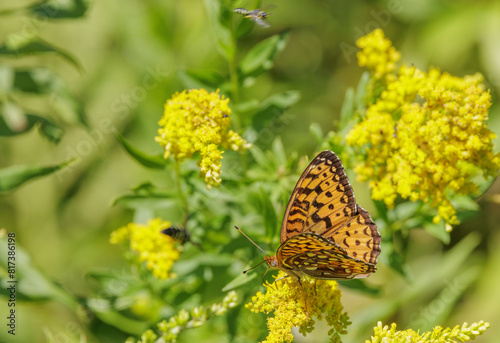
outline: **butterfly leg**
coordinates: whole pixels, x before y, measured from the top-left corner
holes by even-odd
[[[303,285],[302,284],[300,277],[297,274],[297,279],[299,284],[301,287],[304,299],[305,311],[308,318],[310,317],[309,314],[308,306],[307,302],[307,298],[305,290]]]
[[[284,279],[291,276],[289,274],[288,275],[287,273],[286,275],[275,280],[273,284],[276,284],[276,290],[278,290],[278,285],[277,281]]]
[[[308,307],[306,293],[303,284],[302,284],[300,276],[296,273],[289,271],[286,272],[289,273],[285,276],[276,280],[276,281],[283,278],[290,276],[292,276],[296,278],[302,290],[303,295],[304,299],[305,311],[307,316],[309,317],[309,312]]]

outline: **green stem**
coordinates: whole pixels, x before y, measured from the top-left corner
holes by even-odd
[[[175,161],[176,185],[179,196],[180,199],[185,213],[184,214],[183,225],[186,229],[189,216],[189,208],[187,198],[182,189],[181,181],[180,162],[176,160]]]

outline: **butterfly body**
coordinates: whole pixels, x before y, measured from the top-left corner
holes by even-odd
[[[283,219],[280,238],[281,244],[275,256],[265,257],[265,260],[270,268],[282,270],[291,276],[299,278],[304,275],[319,279],[347,279],[367,277],[376,270],[377,258],[380,252],[381,237],[368,212],[356,204],[353,191],[341,162],[332,151],[322,151],[310,164],[302,174],[291,196]]]

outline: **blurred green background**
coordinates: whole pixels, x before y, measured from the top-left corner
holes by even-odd
[[[110,232],[132,220],[132,212],[113,204],[113,200],[144,180],[150,180],[166,188],[172,187],[162,172],[150,172],[132,160],[118,143],[115,133],[119,132],[144,151],[159,153],[161,148],[153,141],[166,99],[187,86],[182,72],[193,70],[216,70],[227,74],[227,64],[218,52],[211,24],[203,1],[108,0],[92,2],[83,19],[41,20],[32,14],[20,12],[2,16],[0,20],[0,41],[4,42],[12,33],[32,32],[72,55],[81,65],[81,71],[56,54],[48,54],[15,58],[0,57],[0,64],[47,67],[59,76],[85,108],[90,131],[71,116],[53,115],[58,104],[49,96],[42,100],[29,96],[23,97],[23,105],[40,111],[63,127],[64,135],[57,146],[43,138],[34,130],[22,135],[0,138],[0,168],[18,164],[53,165],[78,155],[78,162],[59,173],[29,183],[14,191],[0,195],[0,227],[17,234],[17,243],[31,255],[34,264],[48,277],[73,294],[84,297],[93,294],[93,285],[85,275],[90,271],[125,268],[121,249],[108,243]],[[279,134],[289,155],[293,151],[313,157],[316,144],[308,131],[310,124],[319,123],[325,132],[333,130],[347,89],[357,85],[362,72],[355,59],[355,40],[380,26],[402,55],[402,60],[425,70],[432,65],[457,76],[482,72],[493,99],[489,128],[500,135],[500,1],[404,0],[376,1],[315,0],[311,1],[275,0],[268,30],[256,26],[238,47],[240,57],[259,41],[286,29],[290,30],[290,39],[271,71],[255,80],[254,84],[242,90],[242,100],[261,99],[279,91],[298,90],[301,95],[300,101],[285,113],[290,122]],[[375,324],[380,313],[395,313],[384,323],[397,322],[401,330],[417,325],[451,325],[482,320],[491,322],[492,327],[477,342],[496,342],[500,336],[500,290],[499,286],[500,244],[500,184],[496,182],[480,200],[481,212],[453,230],[451,244],[446,246],[422,230],[412,231],[409,269],[412,279],[407,281],[381,264],[367,282],[372,285],[384,285],[381,296],[375,298],[344,288],[342,301],[353,323],[344,342],[358,342],[369,337],[372,331],[357,326],[357,322],[368,320]],[[0,341],[45,342],[44,331],[67,334],[60,341],[77,341],[69,326],[83,326],[77,314],[61,302],[19,302],[16,341],[6,334],[5,326],[0,331]],[[370,204],[367,185],[357,183],[354,175],[349,175],[360,205]],[[22,7],[33,2],[7,0],[0,3],[0,10]],[[210,341],[210,330],[189,333],[181,342],[196,338]],[[310,338],[297,337],[297,341],[323,341],[327,334],[318,328]],[[247,1],[241,7],[253,8],[254,2]],[[261,149],[269,149],[269,142],[261,142]],[[226,341],[220,337],[211,337],[211,341]],[[1,302],[2,319],[7,309]],[[265,330],[265,322],[261,319],[258,323]],[[203,237],[201,227],[195,236]],[[476,234],[457,244],[471,233]]]

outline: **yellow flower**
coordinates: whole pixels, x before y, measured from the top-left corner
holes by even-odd
[[[211,319],[217,316],[221,316],[227,313],[228,310],[237,306],[238,304],[238,294],[234,291],[230,291],[223,299],[221,303],[214,303],[209,306],[201,306],[192,308],[190,312],[184,309],[182,309],[175,315],[166,320],[164,320],[157,324],[162,336],[161,338],[161,342],[177,342],[178,335],[184,330],[201,326]]]
[[[491,324],[480,321],[469,326],[466,322],[460,328],[459,324],[452,329],[448,328],[444,329],[440,326],[435,326],[432,332],[428,331],[420,334],[410,329],[402,331],[396,331],[396,323],[392,323],[390,329],[387,325],[383,327],[380,321],[374,329],[374,336],[372,336],[371,340],[366,340],[365,343],[440,343],[448,343],[463,342],[473,340],[478,336],[483,334],[485,330],[489,328]]]
[[[494,154],[492,140],[497,136],[487,128],[488,111],[491,104],[489,91],[485,91],[481,75],[467,76],[463,78],[455,77],[433,68],[427,73],[415,67],[402,65],[396,73],[387,74],[384,83],[384,89],[370,104],[362,121],[351,130],[346,137],[346,144],[353,146],[363,147],[366,154],[364,161],[355,168],[361,181],[370,181],[373,199],[384,201],[388,207],[392,207],[398,195],[413,201],[422,200],[438,210],[433,222],[439,223],[443,218],[448,226],[458,224],[456,210],[451,201],[455,195],[470,195],[477,192],[478,186],[471,180],[481,173],[484,177],[495,176],[500,166],[500,154]],[[369,54],[382,54],[382,57],[373,56],[373,60],[384,59],[387,54],[377,48],[382,40],[387,51],[386,40],[380,30],[361,39],[364,47],[360,54],[366,59]],[[387,66],[373,69],[373,79],[379,79],[378,70],[390,71]]]
[[[219,91],[209,93],[203,89],[194,89],[175,93],[171,99],[166,102],[163,116],[159,123],[158,135],[155,139],[164,149],[164,155],[165,159],[172,155],[176,161],[181,161],[185,158],[191,158],[195,152],[200,152],[200,158],[198,164],[207,187],[217,186],[221,183],[220,172],[223,151],[219,150],[220,145],[224,148],[239,151],[248,149],[252,146],[233,131],[228,129],[230,125],[231,110],[228,105],[229,99],[219,95]]]
[[[395,70],[397,62],[401,59],[401,55],[392,45],[391,41],[385,37],[381,29],[377,29],[366,36],[359,38],[356,44],[361,50],[357,55],[359,65],[363,66],[372,71],[375,78],[380,79],[387,74]]]
[[[118,244],[129,240],[131,249],[139,254],[139,258],[141,262],[146,262],[147,269],[151,270],[154,276],[160,279],[165,279],[175,277],[170,271],[174,263],[179,257],[181,248],[175,244],[175,240],[171,237],[160,232],[166,227],[170,227],[170,223],[157,218],[148,221],[147,225],[132,223],[118,229],[111,233],[110,240],[111,244]]]
[[[268,314],[273,311],[274,317],[268,318],[267,323],[269,334],[264,343],[293,342],[292,328],[297,327],[304,336],[313,330],[315,322],[311,317],[316,316],[319,320],[326,318],[327,323],[331,328],[329,332],[331,342],[340,342],[340,334],[346,334],[346,327],[350,324],[347,313],[343,312],[343,307],[340,301],[341,293],[335,281],[319,280],[314,280],[307,278],[301,278],[303,289],[295,278],[290,277],[277,281],[272,284],[265,282],[266,293],[258,292],[245,307],[255,313],[262,312]],[[280,271],[277,278],[285,276],[285,273]],[[304,294],[307,300],[307,314],[304,300]]]

